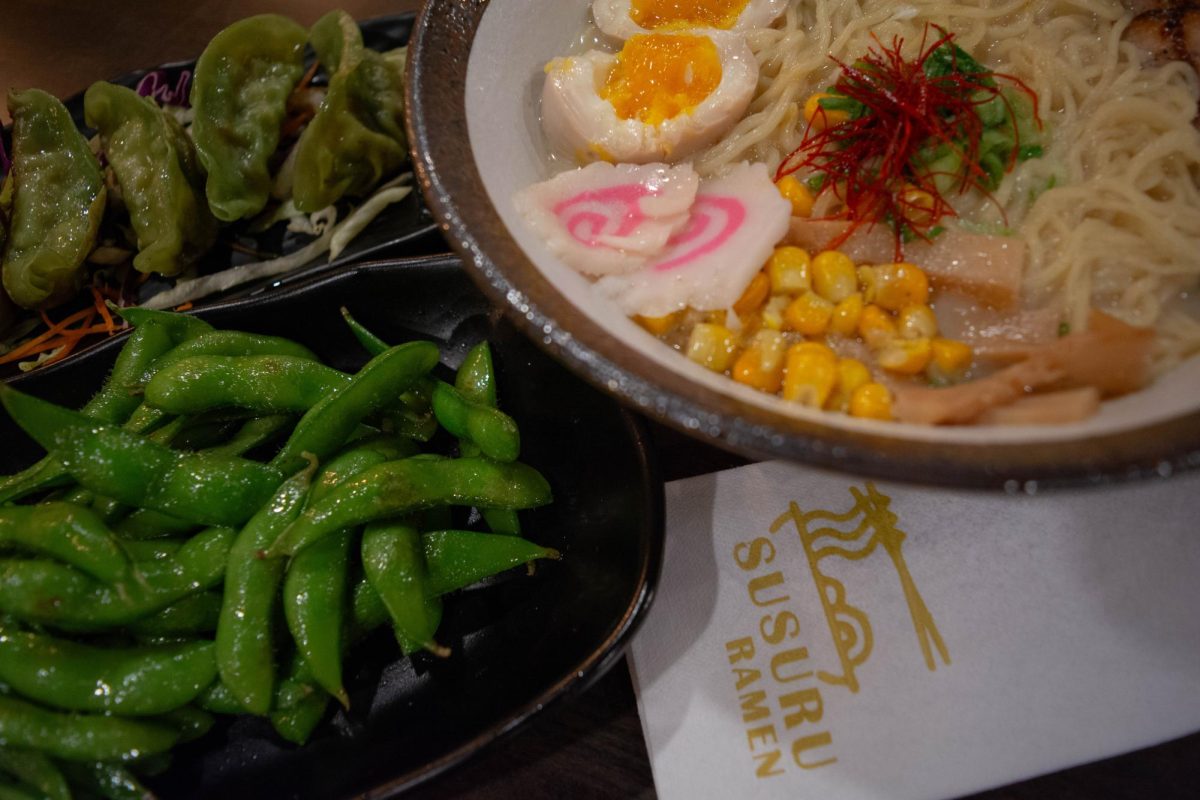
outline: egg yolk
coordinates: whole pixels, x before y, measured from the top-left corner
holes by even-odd
[[[750,0],[631,0],[630,18],[642,28],[654,30],[675,28],[680,29],[703,27],[731,29]]]
[[[626,120],[635,119],[653,126],[693,110],[720,84],[722,69],[719,55],[715,45],[709,37],[689,35],[645,34],[631,37],[617,55],[617,60],[600,91],[600,96],[612,104],[619,118]]]

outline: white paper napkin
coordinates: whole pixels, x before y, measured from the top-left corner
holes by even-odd
[[[1200,727],[1200,475],[1109,488],[1015,496],[927,489],[862,480],[782,463],[763,463],[667,485],[667,546],[658,596],[631,649],[631,669],[660,798],[941,798],[955,796],[1164,741]]]

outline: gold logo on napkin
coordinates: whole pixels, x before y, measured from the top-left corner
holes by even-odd
[[[902,549],[906,534],[897,527],[898,517],[889,509],[890,498],[877,490],[873,484],[867,482],[865,492],[855,487],[849,488],[856,504],[848,511],[841,514],[820,510],[803,512],[795,502],[770,526],[771,534],[777,533],[789,520],[794,524],[802,542],[842,667],[842,675],[819,671],[818,678],[828,684],[844,685],[853,693],[860,689],[854,670],[869,658],[872,648],[872,633],[867,615],[846,601],[845,588],[841,582],[822,573],[818,565],[823,560],[834,556],[854,561],[864,559],[880,548],[888,554],[898,575],[927,668],[933,672],[937,667],[934,649],[946,665],[951,664],[947,648],[904,560]],[[848,523],[854,524],[848,531],[839,527]]]
[[[897,515],[890,510],[890,499],[868,482],[864,489],[849,488],[855,504],[843,514],[823,510],[803,511],[796,501],[769,526],[770,536],[757,536],[733,546],[734,564],[748,575],[746,590],[751,603],[762,610],[757,633],[725,642],[725,651],[758,779],[785,774],[781,736],[788,736],[791,762],[807,771],[837,762],[820,685],[844,687],[854,694],[860,691],[857,669],[867,662],[873,650],[872,625],[866,613],[848,602],[845,584],[821,570],[833,558],[860,562],[882,549],[895,568],[927,669],[935,672],[940,662],[950,665],[949,651],[910,573],[901,548],[908,535],[899,529]],[[776,537],[790,522],[797,533],[832,641],[840,671],[821,669],[812,663],[803,608],[792,595],[799,585],[788,581],[786,562],[776,563],[777,545],[787,539]]]

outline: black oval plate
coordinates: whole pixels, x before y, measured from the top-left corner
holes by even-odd
[[[352,699],[351,712],[337,711],[302,749],[285,744],[262,718],[223,718],[208,736],[178,750],[170,770],[149,783],[165,798],[275,798],[388,797],[431,777],[506,734],[553,700],[586,687],[619,659],[623,646],[649,605],[658,574],[663,535],[662,484],[638,419],[555,363],[492,309],[451,257],[364,265],[261,296],[195,312],[217,326],[287,336],[305,343],[336,368],[356,369],[366,358],[338,314],[343,305],[388,341],[427,338],[441,345],[444,367],[454,368],[473,343],[488,339],[495,355],[502,406],[518,420],[522,433],[522,458],[549,477],[556,501],[522,517],[525,536],[563,551],[563,561],[541,564],[532,578],[520,573],[447,598],[439,639],[455,651],[444,661],[422,654],[397,660],[395,643],[385,631],[348,658],[347,680]],[[72,361],[13,379],[11,385],[66,405],[80,405],[103,379],[125,336],[119,337]],[[0,471],[14,471],[41,454],[6,416],[0,420]]]

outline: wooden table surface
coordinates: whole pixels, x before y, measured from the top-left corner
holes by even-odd
[[[0,12],[0,89],[38,87],[63,97],[84,89],[94,80],[113,77],[141,67],[197,56],[212,35],[232,21],[257,12],[280,11],[307,25],[336,4],[319,0],[193,0],[183,3],[143,0],[4,0]],[[586,693],[549,710],[518,733],[467,764],[411,793],[413,798],[651,798],[656,795],[627,670],[622,662]],[[1086,798],[1200,798],[1200,733],[1148,749],[976,795],[974,800],[1082,800]],[[652,430],[667,480],[740,464],[739,458],[700,446],[657,426]],[[420,0],[344,0],[339,4],[358,19],[416,9]]]

